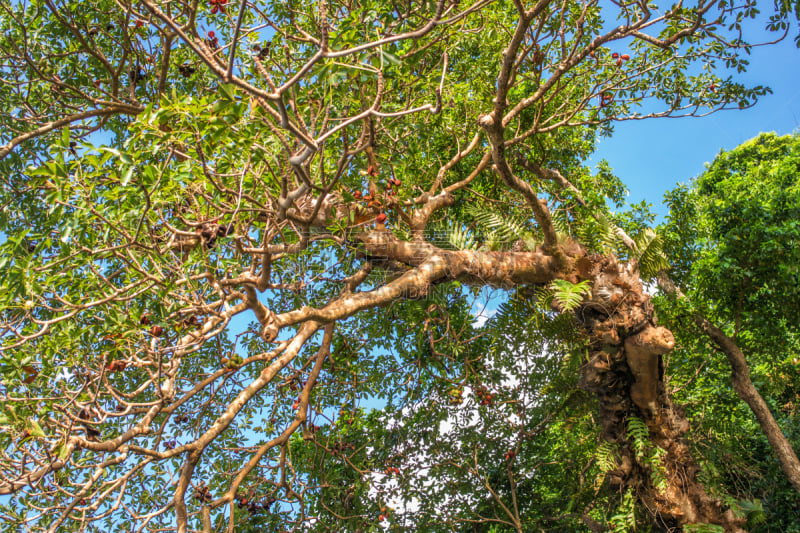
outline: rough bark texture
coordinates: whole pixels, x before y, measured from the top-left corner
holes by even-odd
[[[737,517],[716,498],[710,496],[696,478],[699,469],[683,436],[689,430],[689,423],[680,409],[673,405],[665,390],[661,356],[673,347],[674,340],[669,330],[656,326],[649,297],[644,292],[635,267],[618,263],[613,257],[592,256],[593,297],[578,310],[577,316],[591,337],[589,359],[582,370],[581,387],[598,395],[600,407],[599,421],[602,426],[604,439],[619,444],[618,468],[608,474],[609,482],[621,488],[634,487],[640,500],[651,511],[656,525],[665,530],[675,530],[686,524],[705,523],[721,525],[729,532],[742,531],[744,520]],[[649,467],[639,463],[628,442],[627,421],[632,415],[646,422],[651,442],[666,452],[663,460],[668,488],[661,492],[653,484]]]

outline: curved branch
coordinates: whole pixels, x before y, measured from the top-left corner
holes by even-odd
[[[0,148],[0,159],[5,157],[17,146],[26,141],[40,136],[75,122],[89,118],[107,116],[117,114],[126,114],[135,115],[141,112],[144,108],[131,105],[116,104],[109,107],[79,113],[47,123],[34,130],[20,135],[12,139],[5,145]]]

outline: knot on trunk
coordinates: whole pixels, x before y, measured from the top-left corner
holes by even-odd
[[[625,340],[625,350],[627,363],[635,380],[631,387],[631,397],[634,403],[644,412],[654,416],[658,411],[656,402],[659,379],[658,365],[659,361],[659,356],[669,351],[674,347],[675,341],[671,332],[667,328],[650,326]]]

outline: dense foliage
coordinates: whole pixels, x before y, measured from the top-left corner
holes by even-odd
[[[670,217],[663,231],[674,266],[674,275],[686,289],[694,305],[728,331],[747,356],[755,384],[766,400],[796,450],[800,443],[800,337],[798,307],[798,270],[800,255],[800,137],[763,134],[728,152],[722,152],[699,178],[668,193]],[[686,323],[687,309],[664,298],[660,303],[661,316],[679,332],[679,348],[670,357],[671,384],[699,430],[693,434],[708,481],[733,494],[761,500],[765,511],[763,530],[797,531],[800,506],[796,493],[785,481],[753,417],[728,386],[729,377],[726,362],[697,328],[677,326]]]

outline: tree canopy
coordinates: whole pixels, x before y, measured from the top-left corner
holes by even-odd
[[[675,331],[680,346],[670,359],[676,395],[699,430],[692,434],[709,465],[704,468],[710,483],[718,483],[732,493],[752,494],[762,501],[769,515],[759,515],[768,527],[797,531],[798,495],[784,480],[752,415],[727,386],[729,365],[700,329],[685,326],[687,318],[698,309],[727,333],[747,356],[753,382],[796,450],[798,439],[797,385],[800,381],[797,302],[798,226],[800,159],[800,136],[762,134],[731,151],[720,153],[706,171],[688,186],[681,186],[667,194],[671,217],[661,230],[672,263],[671,276],[686,288],[693,304],[690,308],[663,299],[658,303],[661,320]]]
[[[788,169],[787,140],[720,158],[694,187],[672,193],[674,215],[660,237],[646,206],[625,207],[625,187],[605,161],[591,169],[586,162],[599,135],[611,135],[616,121],[704,114],[752,105],[769,89],[745,86],[736,77],[747,68],[747,21],[759,14],[755,2],[703,1],[662,6],[644,2],[382,1],[17,0],[0,2],[0,97],[1,255],[0,513],[9,528],[36,531],[419,531],[651,530],[741,531],[764,513],[753,492],[709,469],[723,464],[741,476],[752,465],[704,456],[710,440],[691,439],[694,420],[673,401],[671,377],[696,371],[695,356],[714,361],[708,342],[728,355],[735,390],[753,411],[758,425],[738,406],[750,438],[774,452],[786,482],[776,513],[797,509],[800,465],[779,424],[796,424],[796,417],[774,417],[752,383],[742,352],[776,329],[793,340],[772,345],[794,350],[797,193],[762,195],[777,185],[749,174],[753,157]],[[691,395],[699,380],[688,379],[677,400],[726,409],[708,386]],[[776,38],[786,37],[795,4],[780,1],[767,23]],[[765,390],[767,402],[783,401],[794,389],[784,360],[780,385]],[[665,325],[658,325],[645,282],[662,284]],[[758,167],[757,174],[791,182],[789,171]],[[677,364],[672,356],[696,346]]]

